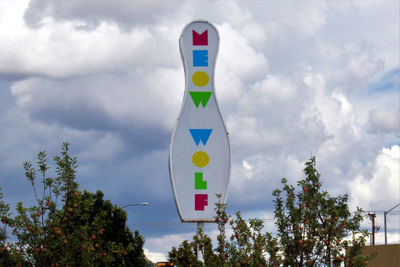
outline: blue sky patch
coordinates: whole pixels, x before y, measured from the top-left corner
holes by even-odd
[[[369,85],[369,87],[368,91],[372,93],[379,92],[390,92],[395,91],[399,92],[400,90],[400,68],[391,71],[382,76],[379,80]]]

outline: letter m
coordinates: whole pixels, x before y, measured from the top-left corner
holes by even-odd
[[[201,46],[208,45],[208,30],[205,30],[203,33],[199,34],[194,30],[192,30],[193,40],[193,45],[197,45]]]

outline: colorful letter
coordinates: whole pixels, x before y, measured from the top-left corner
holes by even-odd
[[[193,66],[196,67],[207,67],[208,65],[208,50],[193,50]]]
[[[208,30],[205,30],[202,34],[198,34],[196,31],[192,30],[193,44],[194,45],[208,45]]]
[[[199,87],[203,87],[207,85],[209,82],[209,77],[207,73],[203,71],[196,71],[192,76],[192,80],[193,84],[194,84]]]
[[[197,147],[201,141],[205,147],[209,138],[211,134],[212,130],[213,129],[189,129],[190,132],[195,143],[196,143]]]
[[[206,194],[195,194],[195,210],[198,211],[204,211],[204,207],[208,205],[208,195]]]
[[[203,173],[201,172],[196,172],[195,175],[195,189],[198,190],[203,190],[207,189],[207,181],[203,181]]]
[[[208,165],[209,161],[209,157],[207,153],[203,151],[198,151],[194,153],[192,157],[192,161],[194,165],[200,168],[202,168]]]
[[[191,91],[189,93],[197,109],[200,103],[201,103],[203,107],[204,108],[205,108],[207,104],[212,93],[213,92],[203,92]]]

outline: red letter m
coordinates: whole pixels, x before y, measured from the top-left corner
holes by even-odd
[[[208,45],[208,30],[205,30],[202,34],[198,34],[196,31],[192,30],[193,40],[193,45]]]

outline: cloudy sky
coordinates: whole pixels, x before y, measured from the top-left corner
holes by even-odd
[[[386,211],[400,202],[400,132],[399,1],[165,1],[137,0],[133,1],[79,0],[62,1],[40,0],[0,0],[0,183],[6,200],[14,205],[17,201],[32,202],[31,190],[23,175],[22,163],[28,160],[34,162],[37,152],[45,149],[52,158],[58,151],[63,141],[70,141],[72,153],[79,159],[78,181],[83,189],[104,191],[106,198],[119,205],[148,201],[150,206],[127,208],[130,228],[139,230],[146,238],[146,253],[154,260],[162,260],[171,247],[194,234],[197,225],[180,223],[173,198],[168,173],[168,153],[171,136],[184,94],[184,73],[179,51],[178,40],[183,27],[194,19],[207,19],[219,29],[221,40],[215,75],[216,96],[230,136],[232,155],[231,181],[227,203],[229,212],[241,211],[246,217],[273,218],[272,192],[285,176],[292,184],[302,178],[304,163],[311,155],[315,155],[325,188],[333,195],[349,193],[351,209],[359,206],[365,210]],[[388,218],[389,242],[400,242],[398,207]],[[378,243],[383,243],[383,214],[377,212],[377,224],[382,227],[377,236]],[[206,225],[206,232],[212,236],[216,231],[215,225]],[[273,229],[273,221],[266,221],[266,229]],[[363,227],[371,228],[367,219]]]

